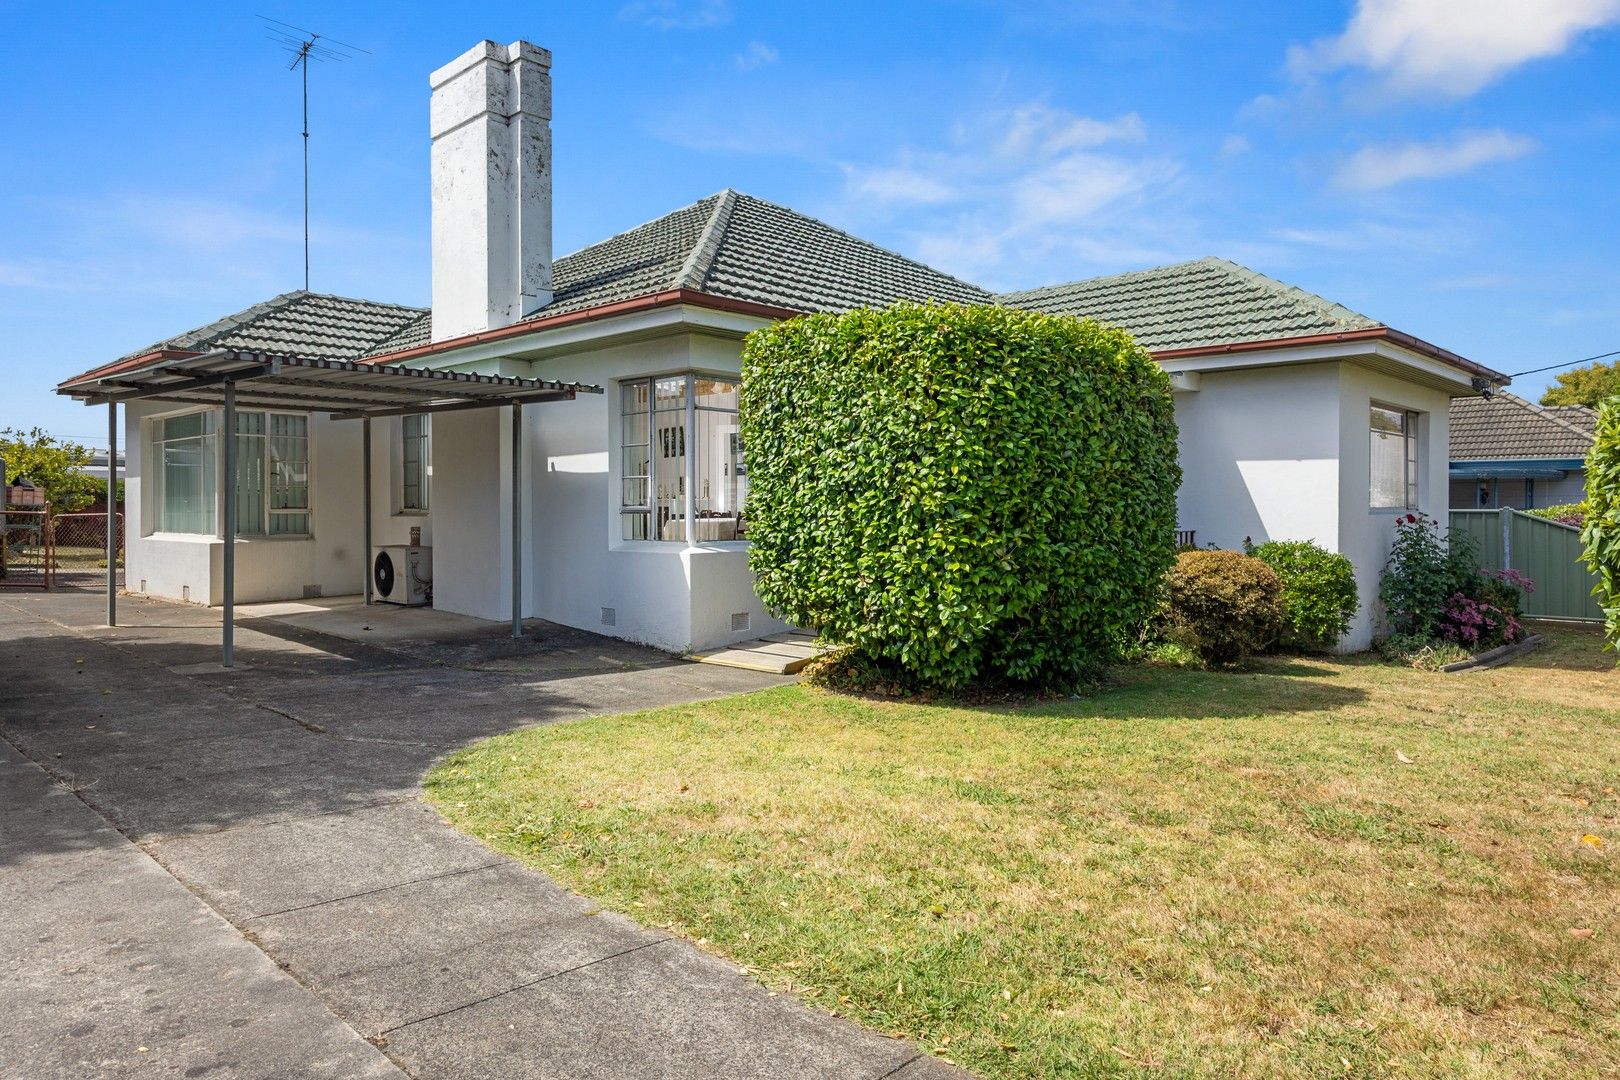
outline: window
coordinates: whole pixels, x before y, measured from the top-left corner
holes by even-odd
[[[426,512],[429,508],[431,466],[431,415],[422,414],[403,416],[401,423],[401,482],[400,505],[402,512]]]
[[[1370,506],[1375,509],[1415,509],[1417,505],[1418,468],[1417,447],[1417,414],[1374,404],[1370,411],[1371,441],[1371,467]]]
[[[746,468],[738,432],[738,381],[693,374],[623,382],[621,386],[621,533],[622,539],[685,542],[687,516],[694,518],[693,539],[698,542],[741,539],[746,532],[742,512],[747,490]]]
[[[236,531],[238,535],[306,535],[310,532],[308,418],[300,414],[250,412],[236,414]],[[208,410],[157,421],[153,448],[156,524],[158,531],[217,535],[218,476],[221,452],[217,433],[222,413]]]
[[[157,531],[210,535],[215,534],[215,474],[217,466],[216,430],[218,413],[202,412],[164,419],[154,425],[155,438],[152,451],[152,475],[155,482],[154,503]]]

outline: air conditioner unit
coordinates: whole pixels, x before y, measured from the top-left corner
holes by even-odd
[[[375,600],[409,606],[429,605],[432,600],[432,547],[415,547],[400,545],[375,548],[372,563],[372,580]]]

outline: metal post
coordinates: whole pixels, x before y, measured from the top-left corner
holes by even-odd
[[[237,500],[236,469],[237,450],[235,396],[234,382],[226,381],[223,387],[223,516],[223,610],[221,664],[227,669],[234,666],[234,578]]]
[[[362,421],[363,517],[363,549],[362,553],[363,589],[364,604],[368,606],[372,604],[372,478],[372,434],[370,417],[364,417]]]
[[[512,638],[522,639],[521,571],[522,555],[522,456],[523,452],[522,427],[522,404],[514,401],[511,406],[511,570]]]
[[[1500,507],[1499,514],[1501,531],[1502,563],[1501,569],[1506,570],[1512,568],[1512,544],[1511,539],[1514,510],[1510,507]]]
[[[116,569],[118,545],[117,538],[117,471],[116,450],[118,430],[116,403],[108,403],[108,422],[107,511],[105,522],[107,575],[106,590],[107,627],[117,626],[117,604]]]

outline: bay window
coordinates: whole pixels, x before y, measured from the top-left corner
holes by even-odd
[[[310,533],[308,421],[305,415],[247,411],[236,414],[236,533],[245,536],[302,536]],[[221,470],[220,411],[203,411],[155,420],[150,468],[154,484],[155,528],[160,532],[218,535],[218,509],[221,501],[217,478]]]
[[[1370,504],[1373,509],[1413,510],[1418,506],[1418,414],[1375,404],[1370,408],[1371,456]]]
[[[743,539],[747,528],[742,513],[747,491],[747,474],[738,429],[738,382],[734,379],[687,374],[621,382],[620,505],[622,539],[685,542],[689,536],[696,542]]]

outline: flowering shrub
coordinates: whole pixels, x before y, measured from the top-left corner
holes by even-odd
[[[1477,550],[1468,536],[1451,529],[1443,533],[1440,521],[1425,515],[1408,513],[1396,519],[1396,534],[1378,593],[1395,633],[1434,636],[1449,598],[1455,593],[1474,594],[1479,580]]]
[[[1443,638],[1476,652],[1517,641],[1522,637],[1522,626],[1515,615],[1486,600],[1476,599],[1459,592],[1449,598],[1443,610],[1439,630]]]
[[[1520,640],[1524,633],[1520,619],[1523,595],[1534,591],[1534,582],[1516,569],[1487,570],[1478,568],[1477,550],[1468,536],[1453,530],[1442,536],[1440,522],[1422,515],[1406,514],[1396,522],[1396,537],[1379,592],[1397,639],[1443,642],[1475,652]],[[1403,654],[1414,654],[1416,650],[1405,647]]]

